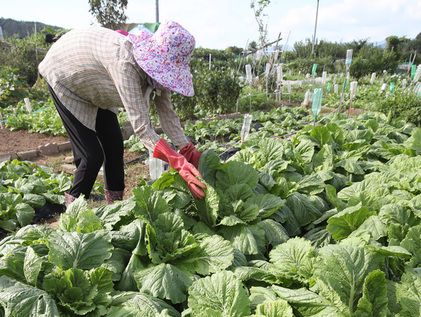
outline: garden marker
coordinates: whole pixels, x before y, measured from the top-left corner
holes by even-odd
[[[339,88],[338,84],[334,84],[334,93],[337,94],[338,94],[339,90]]]
[[[345,63],[347,67],[347,71],[348,71],[350,66],[352,62],[353,49],[352,51],[352,49],[348,49],[346,52],[346,58]]]
[[[244,142],[247,138],[249,134],[251,126],[252,119],[252,115],[250,114],[245,114],[244,117],[242,128],[240,133],[241,141],[242,142]]]
[[[373,84],[376,78],[376,72],[373,72],[371,75],[370,82],[371,86]]]
[[[271,66],[271,64],[270,63],[266,63],[265,70],[265,77],[268,78],[270,74]]]
[[[387,84],[385,83],[383,83],[380,90],[380,93],[382,93],[386,90]]]
[[[407,85],[407,79],[403,79],[401,85],[403,89],[405,89]]]
[[[411,80],[415,80],[414,79],[416,72],[417,68],[416,65],[412,64],[414,65],[411,65],[411,71],[410,76],[411,74]]]
[[[326,92],[329,93],[330,93],[331,89],[331,82],[329,82],[331,81],[327,82],[326,88]]]
[[[315,77],[316,76],[317,68],[318,64],[315,63],[312,65],[311,76]]]
[[[417,83],[414,89],[414,93],[419,97],[421,97],[421,83]]]
[[[395,83],[393,80],[391,83],[390,81],[389,88],[389,92],[392,94],[394,94],[395,90]]]
[[[270,63],[266,63],[265,71],[265,75],[266,83],[265,82],[266,95],[269,96],[269,79],[271,67],[271,64]]]
[[[149,173],[151,180],[155,180],[157,179],[161,176],[164,171],[164,162],[161,160],[153,157],[153,155],[152,151],[149,151],[149,160],[148,158]]]
[[[353,99],[355,98],[357,89],[357,81],[352,81],[350,84],[350,96],[349,107],[348,114],[349,116],[351,111]]]
[[[417,82],[421,77],[421,63],[416,69],[415,74],[413,80],[413,82]]]
[[[350,84],[350,97],[351,99],[355,98],[356,93],[357,89],[357,85],[358,85],[357,81],[352,81]]]
[[[211,70],[212,60],[212,55],[210,52],[209,57],[209,70]]]
[[[314,91],[313,96],[312,107],[312,111],[314,122],[316,121],[321,109],[322,99],[322,89],[320,88],[315,88]]]
[[[282,64],[279,64],[277,67],[277,79],[276,81],[278,85],[280,85],[283,79],[283,73]]]
[[[246,64],[245,66],[246,74],[246,80],[249,85],[251,85],[253,81],[252,77],[252,73],[251,66],[250,64]]]
[[[30,113],[32,112],[32,106],[29,98],[24,98],[24,101],[25,107],[29,114]]]
[[[273,61],[275,64],[278,59],[279,55],[279,50],[278,49],[274,51],[273,56]]]
[[[325,85],[327,76],[327,71],[323,71],[322,74],[322,85]]]
[[[348,49],[346,52],[346,57],[345,61],[346,69],[346,77],[348,81],[350,78],[350,68],[352,61],[353,50],[352,49]]]

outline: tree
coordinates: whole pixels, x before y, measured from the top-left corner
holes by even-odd
[[[255,18],[258,24],[259,39],[259,43],[261,47],[264,47],[267,42],[267,23],[265,23],[265,17],[267,17],[267,15],[263,13],[265,9],[269,6],[270,2],[270,0],[251,0],[251,2],[250,6],[253,10],[254,12]]]
[[[117,28],[126,21],[127,17],[124,12],[127,7],[128,0],[89,0],[90,7],[89,11],[97,20],[102,26],[113,29]]]

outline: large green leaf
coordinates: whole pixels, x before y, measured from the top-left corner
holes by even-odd
[[[93,233],[59,232],[54,232],[49,239],[49,260],[56,265],[64,269],[74,268],[87,269],[98,267],[107,259],[111,257],[112,245],[110,242],[110,237],[108,233],[104,231],[97,231]]]
[[[113,290],[112,277],[112,273],[104,268],[97,268],[90,271],[86,271],[72,268],[67,270],[57,270],[45,276],[43,284],[43,288],[58,299],[61,305],[69,309],[77,315],[83,315],[96,310],[102,310],[111,303],[111,299],[109,293]]]
[[[412,317],[421,316],[421,275],[409,271],[404,273],[401,279],[401,281],[397,286],[397,291],[396,293],[401,309],[398,316],[407,317]]]
[[[143,187],[139,187],[133,190],[133,195],[134,193],[136,203],[136,207],[133,212],[136,216],[148,221],[153,222],[157,218],[159,214],[163,213],[170,212],[170,208],[166,201],[159,192],[153,190],[153,188],[149,186],[145,186]]]
[[[366,317],[377,317],[388,316],[388,308],[387,283],[384,272],[378,270],[374,270],[368,274],[364,281],[363,290],[362,296],[358,302],[357,309],[355,313],[357,316]]]
[[[38,277],[41,271],[43,263],[45,262],[45,259],[36,254],[36,253],[32,247],[28,247],[26,251],[23,268],[24,274],[25,277],[28,283],[34,286],[38,285],[37,284]]]
[[[258,216],[261,218],[267,218],[277,211],[284,205],[284,201],[280,198],[276,196],[269,194],[261,194],[259,195],[255,195],[246,201],[247,204],[256,205],[258,208]]]
[[[222,167],[216,174],[216,188],[223,190],[227,189],[234,185],[239,184],[247,184],[250,188],[254,189],[258,182],[259,177],[257,171],[250,166],[241,162],[234,161],[230,161],[222,166]]]
[[[200,158],[199,163],[198,169],[205,181],[209,183],[210,185],[215,186],[216,180],[216,176],[217,170],[221,167],[221,163],[219,158],[217,154],[212,150],[208,150],[203,152]]]
[[[23,201],[27,203],[34,208],[39,208],[45,205],[46,201],[46,199],[41,195],[29,193],[23,195]]]
[[[256,254],[260,254],[264,251],[265,243],[265,232],[259,227],[255,225],[235,225],[237,226],[228,227],[220,229],[221,235],[232,243],[233,247],[237,249],[246,255]]]
[[[116,224],[118,224],[121,218],[130,216],[133,212],[136,206],[135,199],[134,201],[133,197],[122,201],[118,201],[110,205],[105,205],[98,208],[94,210],[95,214],[100,218],[105,228],[109,230],[113,229]]]
[[[234,251],[230,242],[217,235],[204,238],[200,243],[200,248],[195,251],[194,253],[175,262],[178,267],[189,272],[196,273],[203,275],[208,275],[225,269],[231,265],[234,259]]]
[[[409,229],[407,234],[404,240],[402,240],[401,245],[403,247],[407,250],[412,253],[412,257],[409,262],[408,264],[413,268],[421,266],[421,225],[419,225]]]
[[[228,271],[223,271],[195,281],[189,289],[188,305],[192,312],[193,316],[201,317],[216,316],[221,316],[240,317],[250,314],[250,302],[246,290],[239,279],[237,279],[233,273]]]
[[[405,143],[406,146],[414,151],[416,155],[421,155],[421,128],[417,127],[419,128],[414,129],[411,134],[411,137],[406,140]]]
[[[335,305],[344,305],[342,310],[348,313],[354,312],[357,303],[362,293],[362,289],[364,281],[369,272],[376,268],[380,265],[375,255],[367,251],[362,247],[347,245],[329,245],[319,250],[318,262],[315,266],[314,276],[321,295],[332,301]]]
[[[382,221],[379,216],[375,215],[368,217],[359,227],[350,234],[351,237],[357,237],[362,235],[369,234],[372,238],[372,239],[377,241],[378,240],[383,237],[387,236],[387,226]]]
[[[289,240],[284,243],[279,245],[269,253],[270,262],[273,263],[277,270],[289,277],[302,282],[307,282],[312,275],[313,271],[313,265],[316,257],[315,248],[311,245],[310,241],[298,237]]]
[[[363,206],[362,207],[361,203],[355,206],[349,207],[338,213],[329,218],[328,221],[327,229],[332,235],[335,240],[340,240],[345,238],[355,230],[369,217],[376,213]]]
[[[47,292],[31,286],[23,284],[5,276],[1,276],[0,279],[0,303],[4,310],[5,316],[28,317],[26,316],[43,317],[57,317],[59,314],[55,301]]]
[[[262,221],[260,221],[257,225],[258,227],[264,230],[267,243],[274,247],[282,243],[286,242],[289,238],[288,234],[283,226],[279,223],[271,219],[266,219]]]
[[[28,204],[24,203],[20,203],[15,206],[16,212],[16,217],[19,223],[22,227],[27,225],[31,223],[35,214],[35,210]]]
[[[302,139],[299,144],[295,147],[294,151],[295,159],[301,164],[310,164],[312,160],[315,151],[314,148],[314,144],[310,140]]]
[[[285,223],[284,225],[291,237],[300,233],[300,227],[304,226],[309,224],[320,217],[326,209],[326,205],[324,201],[317,196],[309,196],[295,192],[286,200],[286,205],[281,209],[281,213],[286,219]]]
[[[163,263],[147,269],[140,270],[135,273],[135,279],[138,285],[140,291],[150,294],[155,297],[169,300],[174,304],[182,302],[186,300],[187,290],[192,282],[191,276],[173,265]]]
[[[102,224],[100,218],[90,209],[89,209],[86,201],[83,197],[79,197],[71,204],[70,204],[65,213],[60,216],[59,227],[60,229],[65,231],[72,232],[87,233],[102,229]]]
[[[271,288],[276,294],[278,296],[286,301],[299,312],[302,316],[306,316],[335,317],[343,316],[335,306],[325,298],[320,295],[305,288],[293,289],[282,287],[276,285],[272,285]]]
[[[278,299],[274,301],[267,301],[261,304],[257,305],[255,316],[274,317],[294,317],[293,312],[291,307],[286,301],[281,299]]]
[[[153,297],[146,294],[139,293],[127,301],[124,302],[117,306],[112,307],[107,314],[108,317],[179,317],[180,315],[175,309],[164,301]]]
[[[211,185],[207,184],[207,187],[205,192],[206,194],[205,198],[200,200],[195,200],[195,204],[198,211],[198,214],[201,220],[210,226],[215,226],[219,213],[220,198],[217,192]]]

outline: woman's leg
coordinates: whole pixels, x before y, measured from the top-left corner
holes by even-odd
[[[91,192],[96,178],[104,160],[103,151],[95,132],[89,129],[79,122],[59,100],[51,87],[49,89],[58,112],[62,120],[69,137],[72,147],[75,165],[77,169],[75,173],[72,188],[67,193],[74,197],[79,197],[82,193],[87,198],[89,198]]]
[[[99,109],[97,115],[96,129],[98,138],[102,146],[104,157],[104,176],[105,180],[106,196],[113,196],[113,200],[122,199],[122,196],[125,185],[124,184],[124,162],[123,158],[124,152],[124,146],[123,139],[117,116],[114,112],[107,110]]]

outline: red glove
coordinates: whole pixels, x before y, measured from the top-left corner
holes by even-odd
[[[115,31],[125,36],[127,36],[129,33],[127,31],[120,29],[119,29]]]
[[[192,164],[187,161],[185,157],[173,150],[169,145],[164,139],[160,139],[154,148],[153,157],[158,158],[164,161],[168,162],[171,167],[177,170],[186,183],[193,196],[199,199],[203,199],[205,196],[204,189],[206,189],[206,185],[201,182],[197,177],[201,175],[196,168]]]
[[[193,144],[194,143],[189,143],[189,144],[180,149],[179,153],[184,156],[187,160],[189,162],[195,166],[197,170],[199,162],[201,156],[201,152],[199,152]]]

